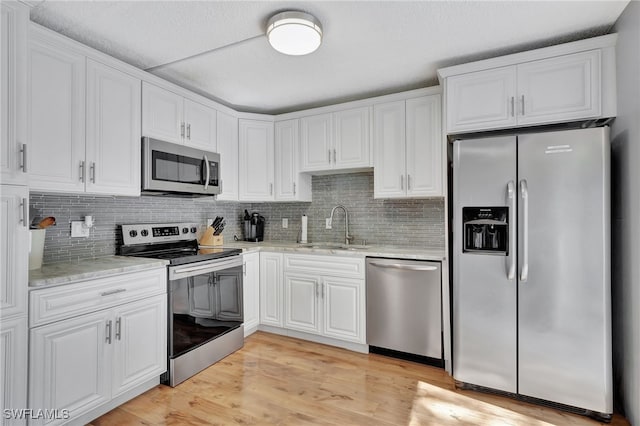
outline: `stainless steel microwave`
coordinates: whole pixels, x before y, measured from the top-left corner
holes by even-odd
[[[142,140],[142,193],[169,193],[199,195],[216,195],[220,193],[220,154],[201,150],[177,144],[166,142],[151,138],[145,137]]]

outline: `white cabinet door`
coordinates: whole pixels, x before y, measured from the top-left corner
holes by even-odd
[[[186,129],[183,119],[183,98],[176,94],[150,84],[143,81],[142,88],[142,132],[143,136],[155,138],[160,140],[182,144]]]
[[[30,66],[28,92],[28,166],[30,189],[54,192],[84,192],[87,169],[85,162],[85,57],[47,39],[32,27],[29,49]]]
[[[1,185],[0,221],[1,239],[0,258],[1,262],[0,269],[2,281],[0,285],[0,318],[3,320],[7,318],[26,314],[27,308],[28,269],[29,241],[28,220],[28,203],[29,199],[28,188],[24,186]]]
[[[368,167],[372,166],[370,152],[371,147],[370,128],[370,107],[363,107],[337,112],[333,114],[334,137],[333,157],[333,167],[336,169],[346,169]]]
[[[600,50],[589,51],[521,64],[517,66],[518,104],[518,125],[553,123],[599,117],[601,113],[601,94],[600,90],[601,54]]]
[[[516,66],[511,66],[448,77],[446,81],[447,133],[454,133],[512,127],[516,125]]]
[[[166,371],[167,337],[166,329],[167,313],[167,299],[165,294],[153,297],[123,305],[113,310],[114,325],[113,338],[113,354],[112,397],[113,398],[147,381],[149,377],[158,376]]]
[[[301,160],[300,171],[303,172],[328,170],[332,168],[333,162],[333,143],[332,138],[333,134],[332,127],[332,113],[323,114],[300,118],[300,126]]]
[[[298,170],[298,152],[299,134],[298,130],[299,124],[299,119],[284,121],[275,123],[275,196],[276,200],[281,201],[295,200]]]
[[[217,197],[218,200],[238,201],[238,168],[239,164],[238,131],[238,118],[219,112],[217,112],[217,124],[216,128],[217,134],[217,151],[220,155],[221,192]]]
[[[216,139],[216,111],[213,109],[188,99],[184,99],[184,120],[186,127],[184,141],[186,145],[192,146],[206,151],[217,152]]]
[[[2,183],[25,184],[27,176],[25,170],[26,165],[23,156],[23,144],[26,144],[26,111],[27,39],[27,34],[29,19],[29,7],[17,1],[2,1],[0,5],[1,15],[0,34],[0,43],[1,66],[0,77],[1,83],[0,94],[2,92],[0,110],[0,170]]]
[[[323,327],[323,334],[328,337],[360,343],[365,343],[365,311],[364,280],[331,277],[324,277],[322,285],[323,287],[322,291],[324,300]]]
[[[111,352],[108,338],[113,339],[113,324],[109,311],[101,311],[81,316],[36,328],[30,331],[29,400],[30,408],[68,409],[72,418],[93,409],[110,400]]]
[[[443,160],[442,156],[443,144],[441,129],[441,107],[440,94],[406,100],[406,192],[408,197],[418,197],[443,196],[442,173],[442,166]]]
[[[394,198],[406,196],[406,171],[405,160],[406,154],[405,131],[405,101],[395,101],[374,106],[374,145],[375,153],[374,198]]]
[[[27,320],[26,316],[4,320],[0,321],[0,384],[2,391],[0,395],[0,411],[3,415],[0,419],[0,425],[5,426],[25,425],[25,421],[14,418],[7,418],[5,410],[18,410],[27,408],[27,366],[28,362],[27,329]]]
[[[245,337],[256,330],[260,322],[260,254],[256,252],[252,253],[243,254],[244,269],[243,292],[244,319]]]
[[[284,325],[286,328],[320,335],[321,329],[319,306],[321,286],[321,278],[315,276],[286,273],[284,276],[284,295],[285,299],[284,306]]]
[[[274,124],[271,122],[241,119],[239,125],[239,200],[244,201],[274,201]]]
[[[136,196],[140,194],[140,156],[141,122],[140,111],[141,105],[140,80],[129,75],[87,58],[86,150],[86,158],[88,169],[86,191],[92,193]]]
[[[283,255],[279,253],[274,253],[260,252],[260,323],[266,325],[281,327],[283,326],[283,294],[282,290],[283,284],[283,272],[282,268],[283,262]]]

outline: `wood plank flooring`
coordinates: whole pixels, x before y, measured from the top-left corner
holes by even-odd
[[[210,367],[175,388],[160,385],[92,422],[92,426],[125,425],[406,425],[533,425],[537,426],[560,425],[578,425],[593,426],[600,424],[588,418],[514,400],[505,397],[455,389],[452,378],[442,369],[372,354],[367,355],[259,331],[246,339],[244,348]],[[611,424],[616,426],[629,424],[621,415],[615,415]]]

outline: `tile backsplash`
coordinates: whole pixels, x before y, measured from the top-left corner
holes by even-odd
[[[342,204],[348,209],[350,233],[356,238],[352,243],[360,244],[364,239],[369,244],[385,244],[444,249],[444,202],[442,198],[419,200],[373,200],[373,172],[364,172],[313,177],[313,201],[309,203],[251,203],[216,201],[204,198],[182,198],[162,196],[122,197],[108,197],[84,195],[67,195],[30,193],[31,215],[37,220],[47,216],[56,216],[57,225],[47,229],[44,253],[44,263],[85,259],[114,254],[121,238],[118,226],[125,223],[148,222],[196,222],[204,226],[208,217],[225,216],[226,226],[223,234],[226,241],[232,241],[235,234],[242,239],[241,223],[244,209],[258,212],[266,218],[265,240],[296,241],[299,233],[302,214],[308,215],[308,240],[318,242],[323,241],[342,242],[344,238],[344,213],[340,209],[335,212],[332,230],[325,230],[325,220],[335,205]],[[86,215],[93,215],[95,224],[89,238],[70,238],[70,220],[82,220]],[[288,229],[282,228],[282,218],[288,218]]]

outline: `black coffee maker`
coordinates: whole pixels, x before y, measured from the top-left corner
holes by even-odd
[[[264,232],[265,218],[259,214],[260,213],[255,212],[250,215],[246,209],[245,211],[243,223],[244,233],[244,240],[249,241],[256,242],[263,241],[264,237]]]

